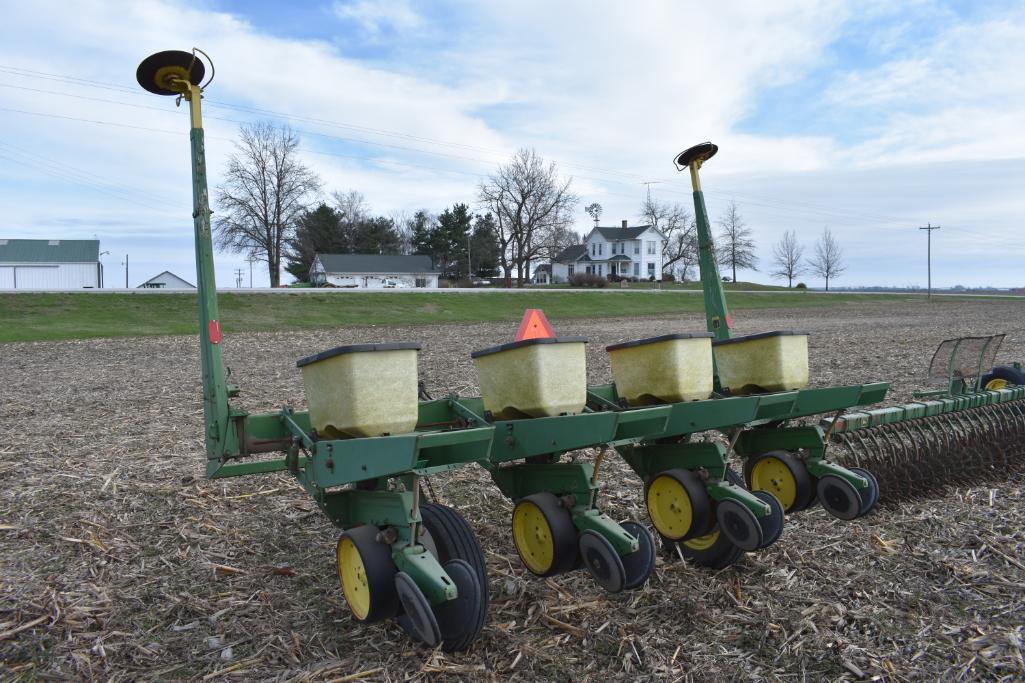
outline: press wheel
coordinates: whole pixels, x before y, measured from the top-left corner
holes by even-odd
[[[371,524],[343,531],[336,546],[337,565],[339,578],[346,601],[355,618],[361,622],[370,623],[395,616],[399,608],[399,600],[395,588],[395,578],[397,570],[392,559],[390,546],[377,540],[379,529]]]
[[[664,471],[654,476],[647,484],[645,497],[646,505],[651,521],[659,534],[673,541],[680,541],[706,534],[714,522],[712,511],[712,501],[708,494],[702,481],[695,473],[688,470],[676,468]]]
[[[718,502],[716,509],[716,515],[720,531],[728,537],[730,541],[742,550],[749,552],[757,549],[763,545],[764,539],[764,533],[758,519],[752,511],[737,500],[727,498]]]
[[[587,570],[599,585],[610,593],[618,593],[624,589],[626,582],[626,573],[622,560],[609,540],[594,530],[586,530],[580,534],[578,542],[580,555]]]
[[[512,520],[512,535],[518,553],[525,566],[533,573],[539,576],[550,576],[572,570],[577,560],[577,534],[569,511],[562,507],[557,497],[553,493],[543,492],[528,496],[519,501],[514,508]]]
[[[819,479],[817,487],[819,500],[824,509],[835,517],[845,520],[850,520],[859,516],[863,504],[860,494],[856,488],[844,479],[835,475],[826,475]]]
[[[632,521],[626,521],[621,524],[622,528],[636,538],[639,544],[638,550],[632,553],[620,556],[625,572],[625,582],[623,588],[628,591],[640,587],[648,580],[655,566],[656,552],[654,540],[649,530],[639,523]]]
[[[850,471],[863,477],[868,480],[869,486],[865,489],[859,489],[858,493],[861,500],[861,505],[858,516],[860,517],[865,515],[872,511],[878,502],[879,496],[879,488],[878,483],[874,475],[869,471],[863,468],[857,467],[849,467]]]
[[[409,624],[409,628],[416,639],[433,648],[441,642],[441,632],[433,609],[421,590],[412,577],[404,572],[396,572],[395,577],[395,589]]]
[[[788,451],[776,450],[753,456],[747,460],[744,467],[744,475],[747,486],[751,491],[767,491],[777,498],[787,513],[803,511],[814,501],[815,489],[813,479],[803,461]]]
[[[419,540],[437,559],[456,586],[459,597],[433,607],[441,635],[442,650],[448,652],[463,651],[476,640],[485,624],[489,601],[488,583],[483,553],[472,529],[463,517],[452,508],[438,503],[420,503],[423,532]],[[407,613],[398,617],[399,625],[415,640],[420,639]]]
[[[469,563],[461,559],[453,559],[443,564],[443,568],[456,586],[458,594],[456,598],[437,605],[434,610],[441,637],[442,650],[446,652],[454,652],[463,650],[470,646],[480,634],[486,618],[488,595],[486,588],[482,588],[475,571]]]
[[[760,548],[765,548],[776,542],[781,536],[783,531],[785,515],[782,505],[774,495],[766,491],[754,491],[752,494],[770,506],[771,510],[770,514],[757,519],[762,529],[763,536],[763,540]]]

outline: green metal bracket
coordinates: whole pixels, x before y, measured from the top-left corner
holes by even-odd
[[[728,499],[735,500],[749,509],[760,519],[771,514],[770,506],[745,489],[724,481],[706,483],[706,489],[711,497],[718,502]]]
[[[592,463],[524,463],[508,466],[491,468],[490,473],[495,483],[506,497],[516,501],[534,493],[549,492],[559,496],[572,495],[582,504],[590,502],[592,493],[597,487],[592,485],[593,467]]]
[[[581,531],[591,530],[601,535],[610,541],[617,553],[621,556],[635,552],[639,549],[639,542],[609,516],[595,509],[579,506],[573,509],[573,522],[576,528]]]
[[[392,557],[398,569],[410,575],[432,605],[437,605],[457,597],[458,593],[456,586],[449,576],[441,566],[436,558],[421,545],[412,546],[408,545],[401,548],[393,548]]]
[[[724,479],[727,465],[726,448],[719,442],[693,442],[669,444],[639,444],[618,446],[616,449],[624,460],[645,483],[654,475],[669,469],[680,468],[690,470],[705,470],[708,474],[708,481],[717,482]]]

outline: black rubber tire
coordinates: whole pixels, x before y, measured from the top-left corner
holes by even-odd
[[[436,557],[442,565],[453,559],[463,559],[473,568],[482,587],[487,596],[489,585],[483,552],[473,530],[463,517],[453,508],[437,503],[420,503],[420,511],[424,527],[429,533],[437,551]]]
[[[789,507],[785,507],[785,513],[794,513],[806,510],[814,500],[816,494],[815,481],[808,471],[803,461],[790,452],[782,450],[773,450],[750,457],[746,460],[744,466],[744,480],[747,488],[752,491],[756,490],[752,483],[752,474],[755,467],[762,460],[773,458],[781,462],[789,472],[794,482],[795,496]],[[762,489],[774,494],[778,497],[779,493],[771,488]]]
[[[363,623],[372,623],[396,616],[400,608],[399,598],[395,588],[395,580],[397,569],[392,559],[390,546],[377,540],[379,529],[372,525],[362,525],[343,532],[339,538],[338,545],[346,538],[350,539],[355,546],[363,565],[371,600],[367,614],[362,619],[353,611],[354,618]],[[339,579],[341,584],[341,568],[338,567]]]
[[[759,549],[767,547],[778,541],[782,534],[784,527],[784,523],[785,517],[782,505],[776,497],[771,493],[767,491],[755,491],[751,493],[771,506],[772,510],[770,516],[758,518],[759,523],[762,527],[763,539]]]
[[[681,541],[702,536],[708,533],[715,524],[715,517],[713,511],[713,502],[706,490],[705,485],[697,474],[691,471],[680,468],[675,468],[656,473],[650,478],[645,486],[645,505],[653,525],[659,534],[677,541]],[[690,500],[692,519],[689,529],[681,535],[675,537],[665,534],[663,529],[659,529],[652,516],[648,502],[651,485],[662,476],[671,478],[679,483]]]
[[[850,471],[867,479],[870,486],[866,489],[859,489],[858,493],[862,503],[859,512],[858,517],[864,516],[870,513],[875,507],[879,499],[879,485],[874,475],[869,471],[863,468],[857,467],[849,467]]]
[[[441,635],[441,644],[443,652],[457,652],[467,649],[479,637],[486,620],[488,600],[487,590],[481,587],[476,573],[470,564],[464,560],[457,558],[444,562],[443,567],[457,587],[458,597],[454,600],[443,603],[434,608]]]
[[[726,499],[718,502],[716,509],[716,516],[721,533],[729,538],[731,542],[742,550],[749,552],[757,549],[762,546],[764,535],[757,517],[748,508],[738,501],[731,499]]]
[[[484,626],[489,605],[489,583],[486,571],[484,555],[472,529],[463,517],[453,508],[437,503],[420,503],[420,509],[423,525],[427,532],[424,543],[446,569],[452,561],[461,560],[474,572],[475,581],[469,589],[477,592],[477,612],[472,621],[467,623],[469,629],[449,623],[448,618],[457,611],[443,604],[436,609],[436,614],[442,634],[442,649],[446,652],[460,651],[470,646],[478,637]],[[400,624],[409,633],[406,625],[400,616]],[[463,591],[454,576],[458,590]]]
[[[844,479],[834,475],[827,475],[820,478],[817,486],[818,498],[823,508],[835,517],[848,521],[859,516],[862,505],[861,497],[856,489]]]
[[[626,521],[621,524],[622,528],[638,539],[639,547],[637,551],[620,557],[626,574],[623,590],[631,590],[641,587],[649,578],[654,568],[656,561],[656,550],[653,536],[647,528],[639,523],[632,521]]]
[[[982,375],[980,382],[980,387],[985,390],[986,385],[992,380],[997,379],[1001,379],[1013,385],[1025,385],[1025,371],[1016,368],[1012,366],[1001,365],[993,367],[989,372]]]
[[[535,575],[549,577],[570,571],[576,567],[578,555],[577,534],[570,512],[562,506],[558,498],[550,492],[543,492],[527,496],[517,503],[516,508],[525,502],[533,503],[542,513],[551,532],[553,545],[553,558],[550,567],[544,572],[536,572],[524,561],[524,566]],[[523,557],[514,540],[514,545],[522,561]],[[514,507],[514,519],[516,511]]]

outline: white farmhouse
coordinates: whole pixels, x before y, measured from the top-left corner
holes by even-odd
[[[329,254],[317,254],[311,267],[310,281],[314,286],[371,289],[408,288],[437,288],[439,273],[434,268],[430,257],[421,255]]]
[[[103,272],[99,257],[99,240],[0,239],[0,289],[77,289],[102,287]]]
[[[620,227],[596,227],[586,236],[584,244],[571,246],[562,251],[554,260],[552,273],[555,283],[566,282],[575,273],[590,273],[605,277],[612,275],[624,278],[635,278],[639,280],[662,280],[664,234],[649,225],[630,227],[625,219]]]

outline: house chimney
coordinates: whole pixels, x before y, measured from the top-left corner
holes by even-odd
[[[622,220],[622,228],[625,229],[628,227],[628,221],[626,220]]]

